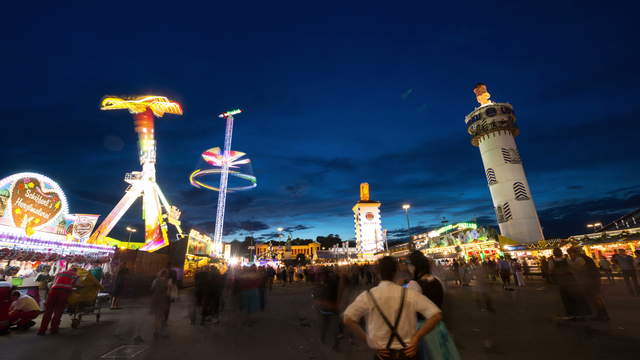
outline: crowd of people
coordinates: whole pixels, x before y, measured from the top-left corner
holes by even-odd
[[[600,285],[603,278],[613,282],[614,275],[621,275],[630,294],[639,295],[638,274],[640,267],[640,254],[630,255],[622,248],[609,259],[600,254],[595,261],[579,247],[573,247],[564,252],[560,248],[553,249],[553,256],[536,259],[519,259],[503,256],[481,259],[474,257],[435,261],[416,251],[401,259],[385,257],[375,263],[355,265],[306,265],[222,266],[213,264],[199,269],[194,276],[195,287],[189,311],[191,325],[219,324],[224,309],[235,311],[234,321],[251,328],[257,320],[254,314],[265,311],[269,302],[268,295],[274,288],[304,284],[311,289],[313,307],[319,318],[319,334],[321,342],[338,351],[344,339],[361,338],[374,350],[378,359],[420,359],[457,358],[457,350],[444,321],[447,313],[445,289],[450,286],[471,287],[479,310],[495,313],[491,292],[501,287],[509,292],[526,286],[533,275],[539,275],[558,292],[565,311],[562,318],[567,321],[610,320]],[[14,288],[7,281],[0,281],[0,331],[7,331],[11,327],[22,331],[36,325],[35,319],[42,314],[38,335],[57,333],[72,290],[81,285],[76,267],[58,272],[50,283],[43,311],[36,300]],[[169,316],[172,305],[178,298],[179,281],[175,269],[162,269],[151,284],[149,302],[154,337],[166,337]],[[121,267],[113,277],[94,270],[90,275],[107,286],[112,295],[111,309],[120,309],[120,298],[130,286],[128,269]]]

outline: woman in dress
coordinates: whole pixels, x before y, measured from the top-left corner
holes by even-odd
[[[413,279],[407,285],[408,288],[420,292],[428,298],[437,306],[442,309],[444,301],[444,287],[439,279],[431,274],[431,265],[429,261],[421,251],[414,251],[409,255],[410,270],[413,270]],[[453,360],[460,359],[457,349],[443,321],[441,321],[429,334],[422,339],[419,350],[417,359],[442,360]],[[424,319],[420,315],[417,323],[418,328],[422,326]]]

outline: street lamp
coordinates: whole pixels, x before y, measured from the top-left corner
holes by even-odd
[[[602,229],[602,223],[600,222],[596,222],[598,223],[587,224],[587,228],[593,229],[594,232],[596,232],[598,227],[601,229]]]
[[[411,249],[413,246],[411,235],[410,225],[410,221],[409,217],[408,212],[411,207],[411,205],[409,204],[403,204],[402,207],[405,213],[407,222],[407,228],[409,239],[409,245]]]
[[[127,244],[127,250],[129,247],[129,245],[131,237],[133,233],[137,232],[137,229],[130,226],[126,226],[126,229],[129,233]]]

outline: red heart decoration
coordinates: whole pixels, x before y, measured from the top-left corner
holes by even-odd
[[[56,217],[62,211],[62,205],[60,197],[55,191],[44,192],[38,179],[29,177],[25,177],[17,180],[13,187],[11,197],[11,208],[14,225],[25,229],[28,235],[47,224],[50,220]]]

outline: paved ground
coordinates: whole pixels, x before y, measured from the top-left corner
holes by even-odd
[[[331,359],[350,360],[371,359],[371,355],[361,343],[350,344],[349,337],[343,340],[337,352],[319,341],[319,320],[310,305],[310,288],[302,284],[277,289],[270,295],[267,310],[248,321],[233,310],[226,310],[220,325],[191,326],[187,318],[189,293],[183,293],[181,300],[172,310],[169,325],[168,337],[155,341],[151,337],[150,321],[144,301],[125,303],[127,309],[119,311],[105,311],[100,324],[96,324],[93,318],[86,318],[77,330],[69,329],[69,317],[64,318],[60,335],[55,336],[35,337],[35,331],[0,337],[1,359],[31,360],[40,358],[73,360],[98,359],[123,345],[132,344],[135,335],[141,335],[145,341],[140,346],[129,349],[131,353],[140,352],[133,359],[175,359],[182,360],[205,357],[215,359],[239,359],[318,360]],[[458,345],[463,359],[618,359],[636,356],[640,335],[640,298],[627,297],[620,284],[605,288],[612,318],[610,323],[581,323],[563,324],[554,320],[554,316],[561,313],[559,298],[553,290],[540,283],[531,283],[527,288],[508,293],[496,287],[493,292],[498,311],[496,315],[478,311],[475,304],[473,287],[451,288],[447,291],[446,321]],[[497,343],[497,351],[488,353],[483,350],[483,339],[492,338]],[[354,297],[361,289],[352,291]]]

